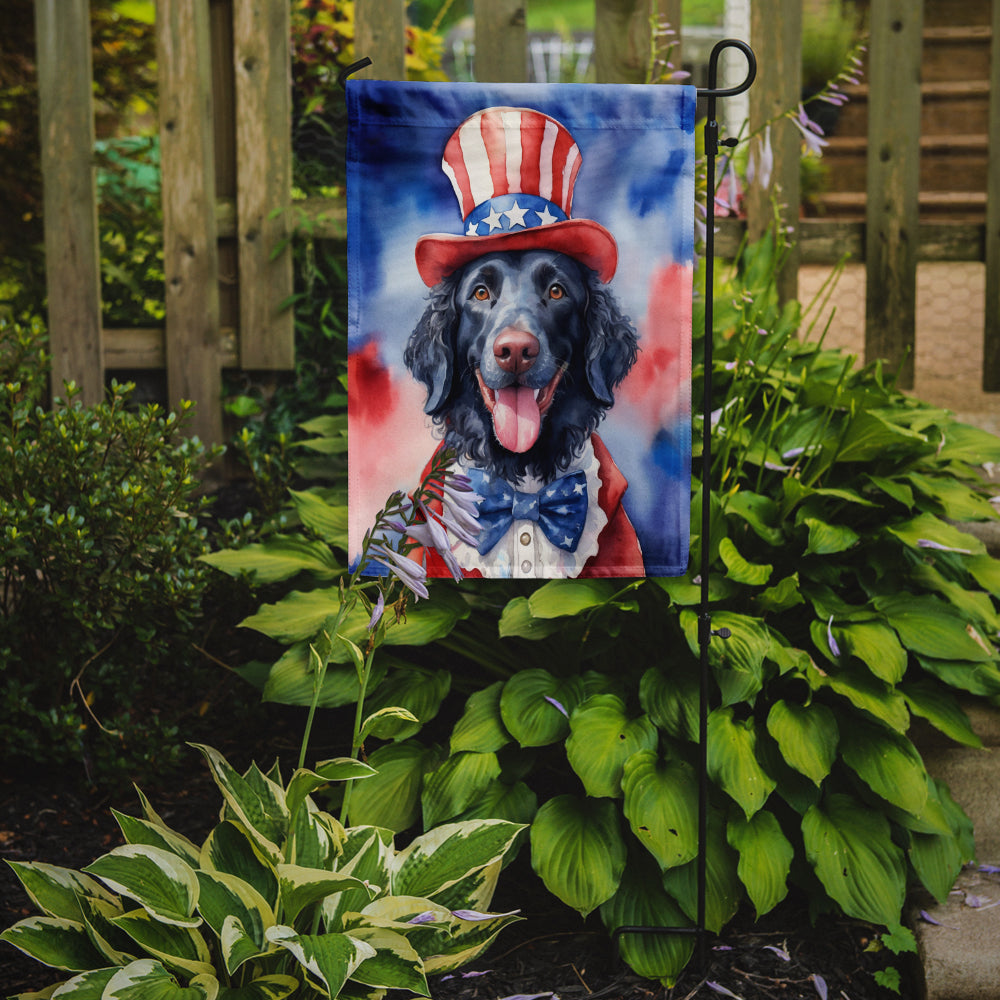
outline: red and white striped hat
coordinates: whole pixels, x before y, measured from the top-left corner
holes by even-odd
[[[593,220],[570,218],[574,186],[581,163],[580,150],[569,131],[560,122],[534,109],[498,107],[478,111],[463,122],[450,137],[443,154],[442,169],[452,183],[464,222],[464,235],[430,234],[418,239],[415,254],[420,277],[431,287],[460,266],[492,250],[552,249],[566,254],[595,270],[602,281],[610,281],[617,267],[617,245],[611,233]]]

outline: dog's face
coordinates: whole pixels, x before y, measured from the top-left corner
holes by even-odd
[[[513,481],[528,472],[546,477],[573,455],[613,403],[613,391],[633,364],[637,348],[635,331],[593,273],[570,257],[552,250],[490,252],[466,265],[433,288],[430,303],[406,346],[405,361],[412,373],[428,387],[426,411],[444,426],[446,445]]]

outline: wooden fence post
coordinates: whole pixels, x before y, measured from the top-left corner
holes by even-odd
[[[802,6],[799,0],[759,0],[751,6],[751,38],[760,72],[749,93],[750,131],[754,132],[770,120],[797,106],[801,99],[801,62]],[[756,178],[747,195],[748,236],[752,241],[762,237],[775,218],[773,204],[779,204],[779,225],[794,228],[793,241],[777,280],[779,298],[784,302],[796,298],[798,293],[798,272],[800,261],[799,230],[801,133],[788,119],[778,119],[770,128],[775,167],[765,189]]]
[[[992,9],[991,73],[990,88],[987,193],[986,237],[985,244],[986,276],[983,370],[983,390],[990,392],[1000,391],[1000,0],[993,0]]]
[[[191,430],[205,442],[218,443],[223,439],[220,383],[218,261],[208,0],[158,0],[156,26],[159,81],[162,194],[164,225],[164,265],[166,281],[166,348],[168,399],[172,405],[185,398],[198,402]]]
[[[355,5],[355,57],[359,59],[366,56],[372,59],[373,65],[357,73],[358,77],[388,80],[405,80],[405,31],[406,25],[405,0],[358,0]]]
[[[886,359],[894,370],[900,368],[900,388],[913,387],[916,308],[916,273],[919,215],[919,181],[923,0],[871,0],[870,19],[868,150],[867,157],[866,263],[867,267],[865,360]]]
[[[292,164],[291,135],[290,7],[287,0],[259,0],[236,3],[233,8],[234,62],[236,91],[237,233],[239,252],[239,350],[242,369],[291,369],[295,367],[293,311],[282,305],[293,292],[290,209]],[[275,255],[275,249],[284,241],[285,247]]]
[[[475,40],[475,56],[474,71],[475,79],[480,82],[524,82],[527,77],[527,42],[524,0],[474,0]]]
[[[44,220],[50,352],[52,356],[51,384],[53,395],[63,395],[63,381],[75,381],[80,388],[80,400],[88,406],[100,402],[105,392],[101,329],[100,268],[94,159],[93,86],[89,0],[35,0],[41,151],[44,186]]]
[[[595,0],[594,59],[597,83],[646,83],[651,46],[650,21],[658,0]]]

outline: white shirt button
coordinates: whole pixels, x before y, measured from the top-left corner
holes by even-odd
[[[524,560],[521,564],[521,568],[522,572],[526,574],[530,572],[532,568],[532,564],[530,560]]]
[[[531,543],[531,534],[527,531],[523,531],[521,534],[519,539],[521,544],[526,546]]]

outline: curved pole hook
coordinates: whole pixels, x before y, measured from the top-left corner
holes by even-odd
[[[715,44],[709,57],[709,88],[698,88],[697,96],[712,98],[735,96],[744,92],[749,89],[756,77],[757,69],[756,57],[750,45],[743,41],[736,39],[723,39]],[[748,64],[747,76],[741,84],[730,88],[717,88],[718,63],[721,53],[727,48],[736,48],[743,52]]]
[[[337,82],[341,89],[346,89],[346,82],[348,77],[366,67],[373,64],[371,58],[366,56],[361,59],[342,68],[339,72],[337,78]]]

